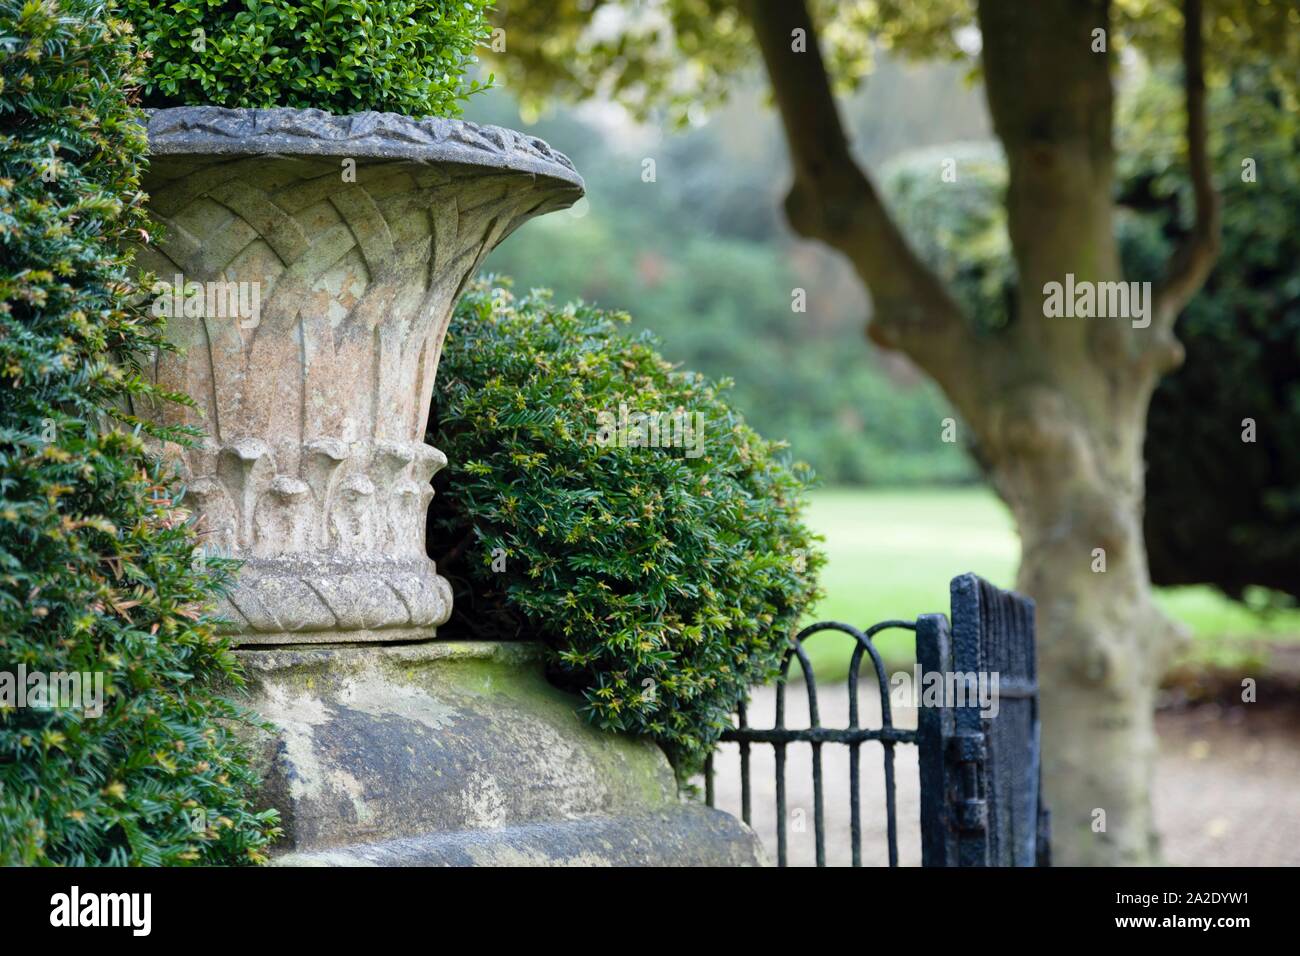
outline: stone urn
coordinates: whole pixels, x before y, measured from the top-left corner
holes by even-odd
[[[222,607],[250,680],[250,704],[276,728],[256,741],[265,781],[264,801],[279,808],[287,834],[279,849],[281,863],[755,862],[760,856],[753,834],[725,814],[681,802],[663,754],[645,742],[599,733],[575,716],[576,701],[546,685],[536,647],[439,640],[436,629],[450,614],[451,590],[425,552],[430,479],[446,458],[423,441],[442,343],[456,299],[489,252],[527,219],[575,203],[584,186],[569,160],[538,139],[495,127],[378,113],[338,116],[312,110],[184,107],[151,111],[148,125],[151,159],[144,186],[161,236],[138,252],[138,265],[158,278],[153,307],[163,309],[179,351],[159,354],[153,373],[162,386],[191,395],[195,406],[144,410],[169,422],[198,426],[208,437],[194,449],[174,449],[209,552],[241,559],[243,568]]]

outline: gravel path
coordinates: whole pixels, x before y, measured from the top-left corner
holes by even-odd
[[[1300,723],[1296,707],[1264,709],[1263,704],[1225,708],[1212,704],[1160,713],[1157,720],[1161,743],[1155,782],[1156,815],[1166,862],[1172,865],[1300,865],[1300,812],[1296,795],[1300,782]],[[807,744],[790,746],[787,753],[788,846],[791,865],[808,866],[815,862],[811,752]],[[849,865],[849,749],[837,745],[823,746],[828,865]],[[862,745],[863,865],[887,864],[882,745]],[[898,744],[895,749],[900,866],[920,864],[919,807],[916,747]],[[753,824],[775,862],[775,759],[770,745],[752,746]],[[739,756],[735,745],[725,745],[715,759],[716,806],[740,815]],[[841,686],[824,686],[817,693],[824,727],[846,726],[848,691]],[[770,687],[757,690],[749,712],[751,727],[772,727],[775,693]],[[807,701],[800,683],[787,690],[787,727],[807,726]],[[862,726],[879,726],[879,703],[864,689],[861,696]],[[915,709],[898,709],[893,717],[896,727],[915,728]]]

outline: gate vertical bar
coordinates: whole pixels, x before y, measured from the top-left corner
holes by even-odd
[[[919,768],[922,865],[926,867],[949,867],[957,865],[957,827],[951,809],[957,795],[950,791],[945,755],[953,732],[953,718],[950,708],[926,706],[922,698],[918,710],[918,758]],[[942,614],[931,614],[918,617],[916,632],[916,658],[922,674],[949,673],[951,669],[951,639],[947,617]],[[920,695],[922,689],[918,687],[915,692]]]
[[[812,764],[814,795],[814,819],[816,866],[825,866],[825,834],[824,793],[821,742],[815,739],[810,741],[812,753]],[[800,641],[795,640],[791,649],[799,661],[807,695],[810,730],[821,728],[815,674],[810,660]],[[787,673],[790,659],[787,655],[786,661]]]
[[[742,799],[742,819],[745,824],[752,827],[750,760],[750,744],[748,740],[742,738],[739,743],[741,773]],[[746,703],[743,699],[739,704],[737,709],[738,723],[738,729],[742,731],[748,728]]]
[[[773,744],[775,760],[775,773],[777,816],[778,866],[784,868],[787,864],[787,853],[785,768],[786,746],[784,742],[778,741]],[[784,714],[785,692],[786,686],[783,678],[777,685],[776,696],[776,711],[775,728],[784,730],[785,726]]]
[[[852,867],[861,867],[861,813],[860,790],[860,754],[861,744],[855,741],[849,744],[850,756],[850,817]],[[848,729],[855,730],[859,729],[858,697],[858,678],[862,653],[862,648],[860,642],[852,655],[848,679],[849,707]]]
[[[961,706],[952,706],[950,701],[944,702],[953,715],[954,732],[945,755],[950,777],[956,785],[955,813],[958,836],[958,866],[989,866],[992,852],[988,813],[984,725],[977,707],[969,706],[968,697]],[[983,609],[981,605],[980,579],[968,573],[953,579],[950,586],[952,622],[951,635],[951,672],[955,678],[967,673],[979,673],[985,670]]]

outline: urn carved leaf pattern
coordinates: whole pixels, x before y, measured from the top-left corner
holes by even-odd
[[[244,644],[412,639],[429,636],[450,614],[450,588],[426,555],[424,537],[431,478],[447,459],[422,441],[442,343],[454,303],[487,254],[526,219],[576,202],[583,185],[567,160],[539,141],[513,132],[449,120],[415,121],[388,113],[338,117],[311,110],[237,110],[202,107],[155,111],[150,118],[151,167],[145,185],[162,236],[138,252],[137,263],[164,283],[247,283],[257,291],[255,315],[172,316],[169,327],[182,352],[160,354],[153,370],[158,383],[193,396],[197,406],[149,409],[169,421],[199,426],[208,436],[201,445],[178,453],[191,499],[200,515],[206,548],[244,560],[236,585],[221,609]]]

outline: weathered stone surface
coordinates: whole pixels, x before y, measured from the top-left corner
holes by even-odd
[[[265,784],[264,803],[279,808],[289,837],[278,849],[288,863],[546,863],[755,862],[758,850],[752,833],[727,815],[681,804],[667,759],[652,744],[596,730],[575,714],[576,700],[546,683],[538,650],[533,645],[434,641],[402,646],[292,648],[241,652],[251,689],[250,705],[277,727],[273,735],[256,735]]]
[[[680,804],[649,815],[555,821],[484,831],[468,831],[281,856],[276,863],[288,866],[759,866],[768,863],[754,834],[728,814],[699,805]]]
[[[176,453],[189,480],[189,496],[204,519],[208,551],[245,560],[236,588],[222,608],[244,645],[429,638],[450,613],[450,589],[425,554],[424,532],[431,477],[446,458],[422,442],[442,341],[455,300],[489,251],[526,219],[573,203],[583,184],[563,155],[522,134],[450,120],[412,120],[390,113],[337,117],[315,110],[183,108],[154,111],[149,118],[151,165],[145,184],[162,235],[138,254],[139,265],[166,283],[199,283],[216,293],[200,315],[172,315],[169,327],[183,354],[161,354],[154,370],[160,385],[192,395],[198,406],[146,409],[170,423],[196,425],[210,436],[201,447]],[[223,310],[222,283],[237,283],[257,305],[256,315]]]

